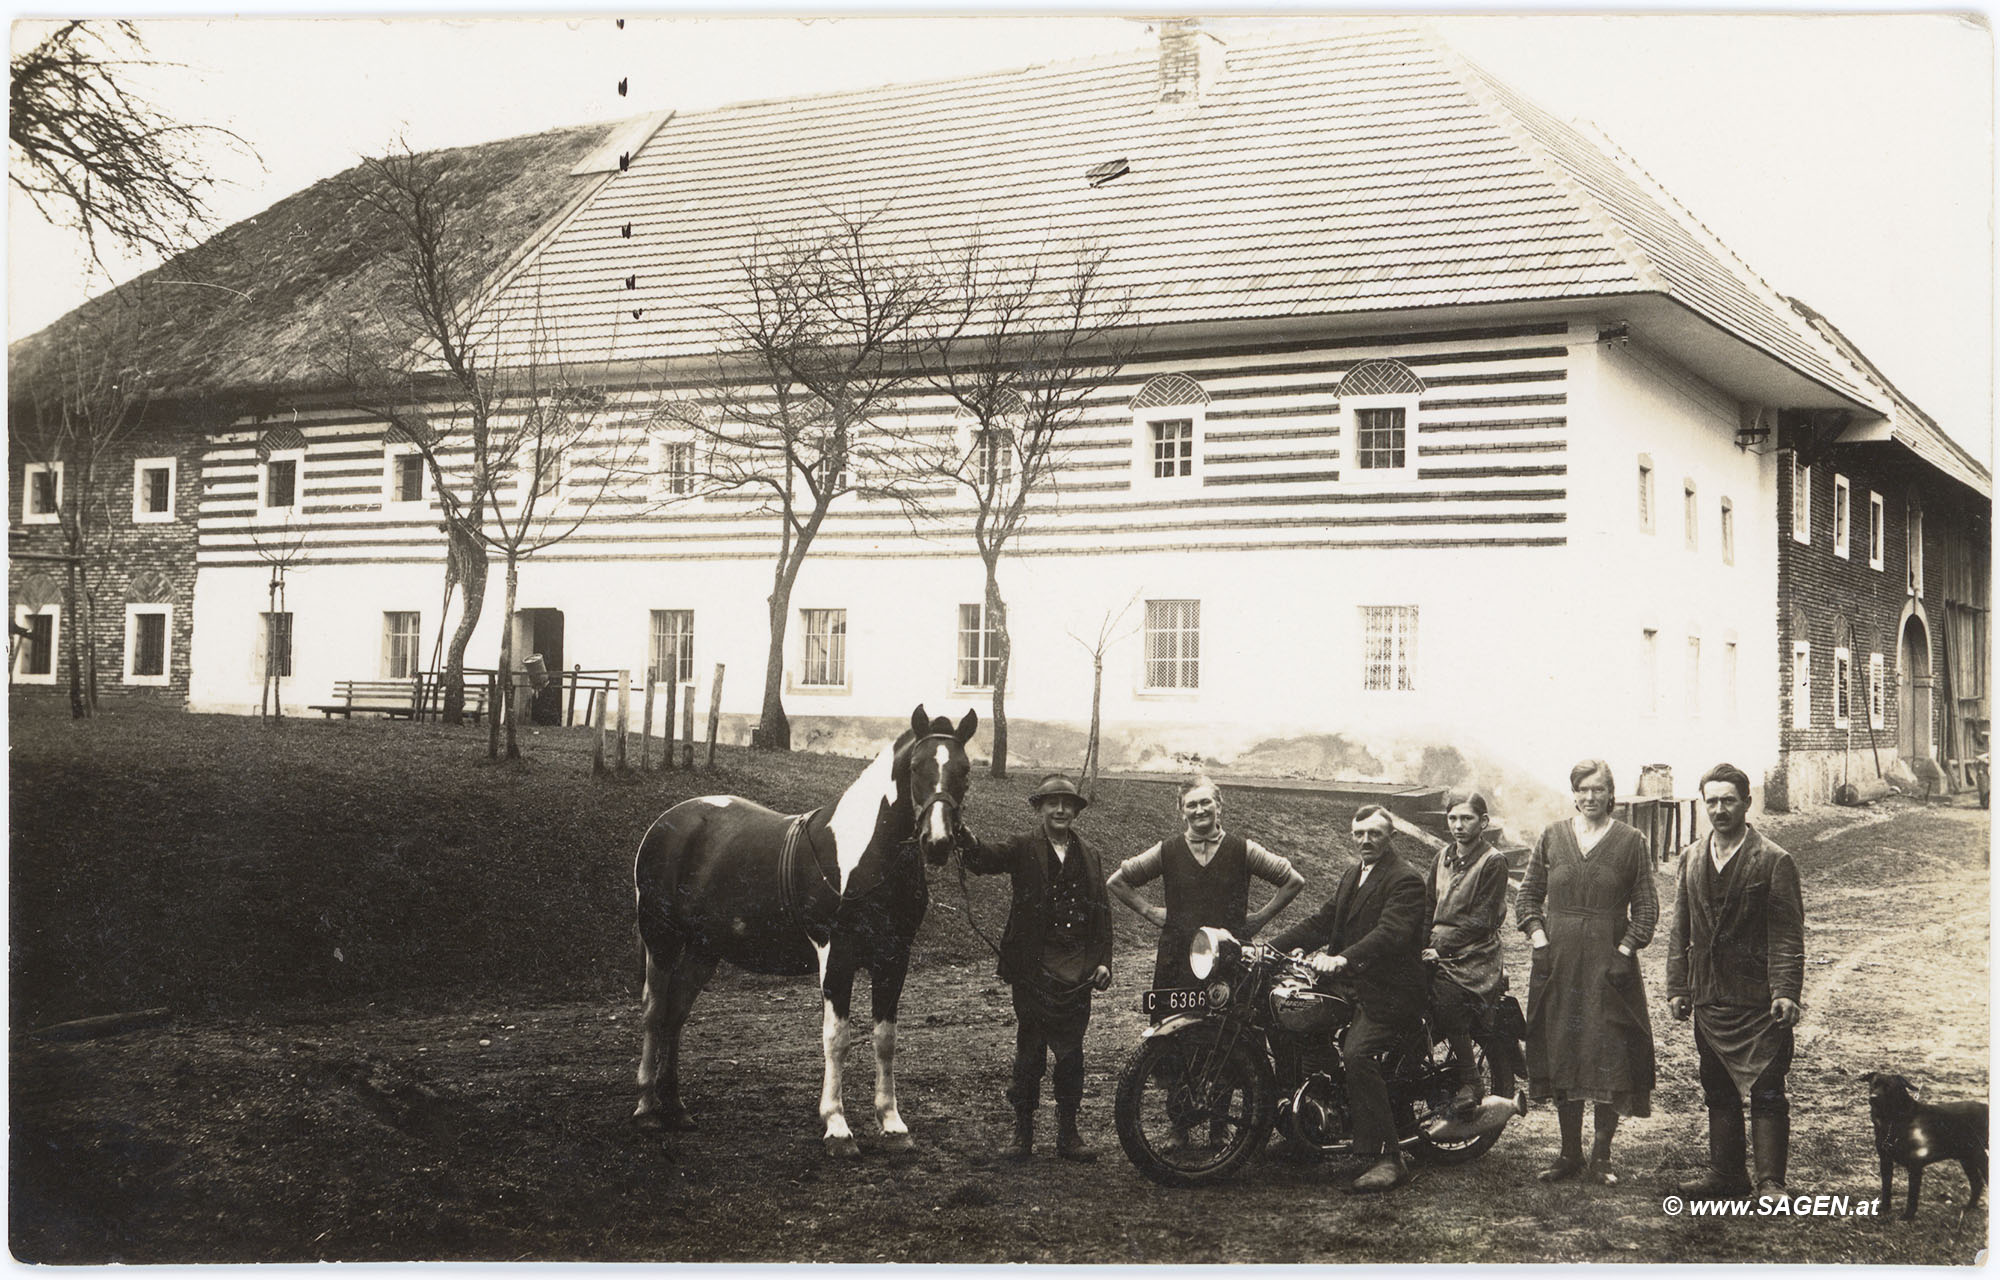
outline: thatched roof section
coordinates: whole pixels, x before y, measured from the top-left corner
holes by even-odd
[[[360,197],[367,170],[359,165],[282,200],[261,214],[237,223],[165,265],[91,301],[10,348],[10,383],[25,388],[66,349],[115,345],[127,360],[128,376],[166,397],[295,391],[323,384],[351,331],[379,339],[390,331],[383,307],[392,287],[391,236],[384,220]],[[481,229],[467,260],[480,273],[496,272],[517,259],[528,240],[604,180],[601,172],[572,177],[571,168],[606,142],[622,121],[570,128],[425,154],[440,167],[441,185],[464,225]]]

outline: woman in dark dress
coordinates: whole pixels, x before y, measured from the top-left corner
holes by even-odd
[[[1612,818],[1614,784],[1610,767],[1601,760],[1584,760],[1569,773],[1577,816],[1548,827],[1538,839],[1517,897],[1516,919],[1532,945],[1526,1051],[1531,1097],[1555,1102],[1561,1131],[1561,1155],[1539,1178],[1550,1183],[1582,1176],[1604,1185],[1617,1184],[1608,1159],[1619,1116],[1649,1116],[1655,1069],[1653,1037],[1636,953],[1651,940],[1659,916],[1652,861],[1645,839],[1631,827]],[[1580,1146],[1584,1103],[1594,1103],[1595,1136],[1588,1164]]]

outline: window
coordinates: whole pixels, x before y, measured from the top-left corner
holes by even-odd
[[[1691,551],[1698,550],[1698,506],[1695,482],[1689,478],[1684,480],[1684,535],[1686,548]]]
[[[1152,453],[1152,475],[1156,480],[1192,476],[1194,464],[1194,424],[1192,419],[1168,419],[1154,421],[1149,424]]]
[[[963,689],[992,689],[1000,678],[998,656],[999,634],[982,602],[958,605],[955,685]]]
[[[303,449],[270,453],[260,469],[259,506],[269,516],[287,516],[300,506],[300,471],[303,458]]]
[[[1851,726],[1851,655],[1849,649],[1836,647],[1834,651],[1834,678],[1833,687],[1834,709],[1834,727],[1844,729]]]
[[[1658,642],[1658,633],[1656,629],[1643,629],[1639,662],[1640,714],[1652,717],[1658,713],[1660,692]]]
[[[1146,604],[1144,688],[1151,690],[1195,690],[1199,688],[1200,630],[1200,602],[1196,600],[1148,600]]]
[[[1851,511],[1849,482],[1845,476],[1836,474],[1834,478],[1835,488],[1833,527],[1834,554],[1841,558],[1850,558]]]
[[[1416,606],[1362,606],[1363,638],[1363,691],[1414,691],[1418,612]]]
[[[695,492],[695,474],[696,452],[694,442],[684,439],[656,439],[653,443],[654,456],[653,461],[654,488],[656,496],[687,496]]]
[[[62,503],[65,464],[61,462],[25,464],[23,473],[24,503],[22,522],[29,524],[52,524],[58,521]]]
[[[1791,513],[1791,533],[1794,540],[1801,543],[1809,544],[1811,539],[1810,512],[1811,468],[1801,463],[1795,451],[1792,462]]]
[[[1737,676],[1738,648],[1736,641],[1725,641],[1723,657],[1723,710],[1726,715],[1733,718],[1738,712]]]
[[[691,683],[694,679],[693,638],[694,638],[693,610],[652,610],[650,627],[648,678],[653,683]]]
[[[1654,508],[1654,469],[1650,455],[1640,454],[1637,463],[1637,511],[1640,532],[1652,533],[1655,527]]]
[[[1876,652],[1869,654],[1869,716],[1870,728],[1879,730],[1885,727],[1885,662],[1883,653]]]
[[[175,493],[177,477],[177,458],[136,458],[134,465],[133,519],[136,523],[169,522],[175,520]]]
[[[259,679],[267,679],[273,676],[291,677],[293,664],[293,615],[289,612],[261,613],[256,667]]]
[[[1735,534],[1733,500],[1726,496],[1721,499],[1720,508],[1720,542],[1722,559],[1725,564],[1734,565]]]
[[[848,451],[840,446],[836,439],[829,437],[821,443],[821,455],[814,465],[815,483],[823,493],[838,494],[852,487],[853,479],[849,465]]]
[[[1701,640],[1699,636],[1691,634],[1687,637],[1685,667],[1686,711],[1689,716],[1699,716],[1701,712]]]
[[[384,504],[391,506],[406,504],[423,504],[426,500],[427,479],[425,458],[413,445],[393,445],[385,446]]]
[[[54,683],[56,678],[56,655],[60,632],[60,607],[51,603],[35,610],[22,606],[16,608],[16,624],[26,630],[26,635],[16,635],[10,638],[14,649],[14,680],[21,683]]]
[[[170,663],[169,657],[171,606],[153,603],[127,605],[126,613],[124,682],[133,685],[164,685],[168,683]]]
[[[1362,408],[1354,412],[1355,433],[1354,464],[1356,469],[1363,471],[1402,470],[1408,466],[1408,453],[1405,409],[1399,408]]]
[[[1885,511],[1884,502],[1880,494],[1871,491],[1869,495],[1869,567],[1880,572],[1885,566]]]
[[[1913,495],[1908,501],[1906,522],[1907,532],[1906,538],[1907,588],[1909,594],[1919,598],[1924,596],[1923,569],[1923,511],[1917,498]]]
[[[1338,393],[1344,420],[1344,480],[1368,482],[1393,482],[1417,477],[1415,436],[1417,413],[1425,385],[1407,365],[1395,360],[1366,360],[1353,367],[1341,378]]]
[[[412,679],[421,673],[421,636],[420,613],[415,611],[388,611],[383,614],[382,676],[391,679]]]
[[[809,687],[845,687],[847,681],[846,658],[847,619],[845,609],[803,609],[803,654],[801,685]]]
[[[1792,674],[1792,726],[1796,731],[1811,728],[1811,644],[1804,640],[1798,640],[1793,643]]]
[[[1003,428],[985,428],[973,432],[969,461],[972,484],[981,493],[1005,491],[1012,482],[1014,469],[1014,437],[1012,432]],[[1189,429],[1187,464],[1192,465],[1192,420],[1183,424]]]

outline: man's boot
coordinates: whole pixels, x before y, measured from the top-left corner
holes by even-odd
[[[1016,1108],[1013,1142],[1004,1153],[1004,1157],[1010,1160],[1022,1161],[1032,1158],[1035,1122],[1035,1108]]]
[[[1789,1115],[1753,1116],[1752,1125],[1756,1190],[1760,1193],[1785,1191],[1789,1141]]]
[[[1741,1113],[1710,1107],[1708,1111],[1709,1151],[1709,1172],[1701,1179],[1684,1184],[1678,1190],[1688,1199],[1736,1199],[1748,1195],[1751,1189],[1745,1170],[1746,1143]]]
[[[1057,1153],[1060,1158],[1084,1163],[1093,1162],[1097,1159],[1097,1152],[1086,1144],[1077,1126],[1077,1106],[1073,1104],[1059,1104],[1058,1117]]]

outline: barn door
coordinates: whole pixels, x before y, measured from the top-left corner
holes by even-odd
[[[1906,621],[1900,642],[1898,670],[1898,754],[1908,763],[1930,756],[1931,684],[1928,637],[1921,620],[1913,616]]]

